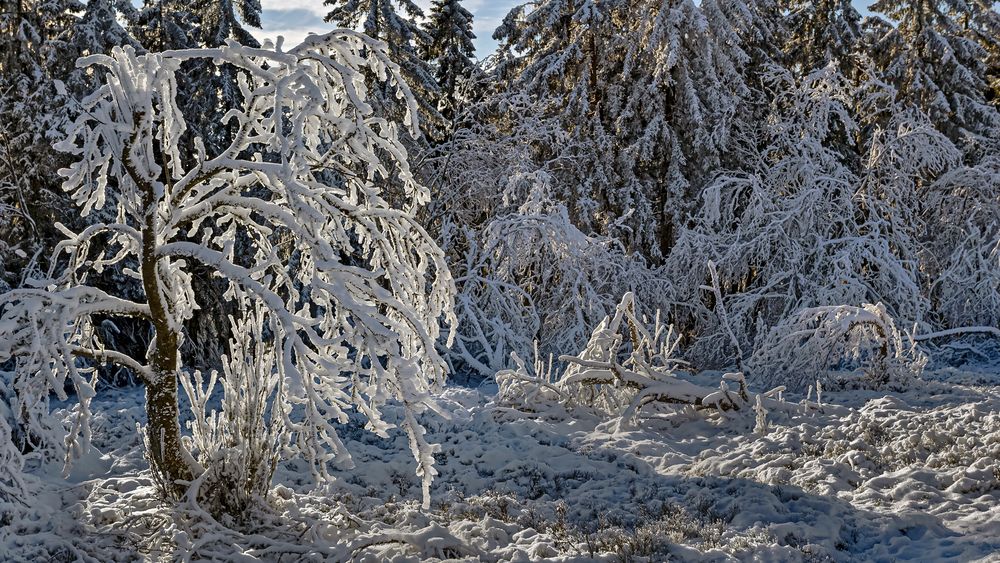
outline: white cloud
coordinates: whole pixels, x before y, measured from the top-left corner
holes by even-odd
[[[333,25],[323,21],[323,17],[329,12],[330,7],[323,4],[322,0],[262,0],[263,15],[262,20],[263,29],[254,34],[261,39],[269,38],[273,40],[279,35],[284,36],[286,45],[296,44],[304,39],[311,33],[324,33],[332,29]],[[517,4],[520,0],[466,0],[463,4],[474,16],[474,31],[477,36],[476,44],[478,57],[486,57],[496,48],[496,43],[491,37],[493,32],[509,9]],[[414,0],[425,12],[430,8],[431,0]]]
[[[264,10],[275,10],[279,11],[302,10],[310,12],[316,15],[320,21],[331,8],[323,4],[322,0],[262,0],[261,4]]]

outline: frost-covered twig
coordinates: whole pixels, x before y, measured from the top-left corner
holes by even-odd
[[[0,362],[19,356],[16,385],[19,398],[44,400],[53,389],[64,399],[64,381],[72,380],[80,400],[70,442],[84,447],[89,436],[88,403],[93,391],[80,358],[124,364],[147,383],[148,456],[166,494],[177,498],[206,468],[187,451],[178,421],[177,378],[187,381],[179,351],[199,303],[192,282],[194,268],[202,266],[222,279],[237,315],[256,314],[266,330],[247,333],[271,351],[260,357],[264,383],[273,376],[282,382],[281,392],[270,394],[282,431],[283,451],[307,458],[319,480],[329,477],[330,461],[349,465],[349,455],[337,435],[337,424],[347,422],[347,410],[356,409],[368,417],[370,429],[385,437],[392,426],[381,419],[380,405],[393,400],[403,404],[406,415],[401,425],[410,439],[426,493],[433,475],[434,447],[426,441],[415,415],[436,407],[430,394],[444,382],[447,367],[436,346],[447,325],[454,326],[453,284],[443,252],[416,219],[416,210],[427,203],[430,193],[413,178],[398,132],[401,127],[416,131],[416,105],[385,45],[351,29],[308,38],[294,49],[248,48],[233,42],[217,48],[139,54],[130,46],[83,58],[79,65],[99,67],[105,83],[82,102],[82,113],[58,148],[75,158],[62,172],[65,187],[85,214],[110,207],[115,219],[66,236],[50,263],[60,268],[30,287],[0,297]],[[224,119],[232,130],[231,143],[212,153],[189,131],[176,83],[182,64],[193,59],[236,68],[242,104],[228,109]],[[139,316],[151,324],[153,338],[145,357],[126,357],[122,351],[107,350],[93,326],[94,316]],[[90,289],[89,280],[109,267],[142,281],[142,303]],[[369,104],[367,76],[377,75],[410,109],[401,123],[390,122]],[[261,391],[231,363],[231,374],[219,380],[230,394]],[[204,451],[211,424],[197,418]],[[390,179],[401,187],[400,194],[386,194]],[[187,386],[193,400],[206,390]],[[259,405],[239,416],[263,412]],[[229,353],[229,363],[243,356]]]

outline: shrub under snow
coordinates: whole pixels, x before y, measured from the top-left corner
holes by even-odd
[[[534,373],[516,356],[517,369],[503,371],[497,374],[500,402],[522,409],[538,411],[557,403],[568,409],[582,408],[603,416],[619,417],[622,423],[635,419],[645,406],[656,403],[722,410],[737,410],[751,407],[751,399],[742,373],[726,373],[716,389],[698,385],[678,376],[686,363],[676,357],[681,337],[670,327],[663,324],[658,314],[651,326],[636,315],[633,294],[626,294],[613,314],[605,318],[593,332],[585,348],[577,355],[559,357],[568,366],[560,376],[555,378],[551,362],[547,365],[536,359]]]
[[[844,306],[828,306],[803,309],[774,327],[748,363],[755,382],[764,385],[782,385],[793,391],[804,391],[818,379],[825,382],[828,386],[878,388],[905,383],[908,377],[920,373],[927,360],[910,336],[900,331],[883,304],[865,304],[860,307]]]

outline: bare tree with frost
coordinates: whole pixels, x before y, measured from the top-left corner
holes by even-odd
[[[75,387],[78,400],[67,443],[73,449],[86,447],[90,439],[89,404],[94,392],[92,364],[108,361],[129,367],[146,383],[146,437],[149,462],[166,495],[176,497],[207,469],[190,453],[178,420],[178,378],[187,377],[178,350],[188,335],[184,326],[198,307],[189,269],[199,263],[224,280],[242,315],[254,312],[265,326],[268,357],[254,361],[278,374],[274,402],[283,431],[282,451],[306,457],[318,478],[328,477],[328,462],[350,460],[335,430],[353,408],[366,415],[369,429],[383,436],[393,426],[382,419],[379,405],[395,399],[406,408],[399,424],[408,435],[427,494],[436,449],[426,442],[416,415],[434,406],[429,392],[444,380],[446,367],[435,348],[442,316],[451,320],[453,285],[441,251],[413,217],[428,200],[428,191],[414,181],[397,135],[400,125],[415,127],[416,104],[383,44],[353,31],[338,30],[291,49],[243,47],[233,42],[224,47],[137,55],[130,47],[80,60],[106,72],[106,84],[83,102],[86,109],[59,147],[77,158],[63,173],[66,187],[86,214],[111,205],[116,221],[96,224],[76,234],[64,228],[66,239],[58,246],[48,278],[0,296],[0,361],[17,358],[15,389],[21,401],[44,401],[51,391],[63,397],[67,382]],[[182,158],[185,118],[176,99],[178,68],[192,58],[238,67],[243,105],[230,109],[225,119],[237,129],[231,144],[211,155],[196,138],[190,158]],[[95,316],[145,318],[156,335],[143,358],[111,350],[96,336]],[[402,125],[376,115],[367,100],[366,70],[392,85],[410,109]],[[90,287],[88,280],[103,269],[117,267],[142,282],[145,300],[131,300]],[[382,196],[389,175],[404,180],[406,204],[394,209]],[[239,375],[222,378],[226,394],[248,392],[228,387]],[[228,355],[230,363],[255,352],[254,347]]]

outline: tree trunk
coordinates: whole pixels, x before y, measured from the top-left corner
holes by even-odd
[[[194,479],[193,459],[182,443],[179,417],[177,373],[180,365],[179,336],[169,325],[166,310],[160,296],[156,274],[156,261],[143,259],[143,279],[150,305],[155,333],[154,347],[150,363],[153,373],[153,380],[146,383],[146,401],[148,456],[151,468],[167,498],[181,498],[188,487],[179,481],[190,481]]]
[[[191,458],[181,441],[181,430],[179,422],[178,392],[175,372],[159,374],[157,384],[146,384],[146,400],[148,457],[151,469],[155,474],[165,496],[174,499],[181,498],[187,489],[187,485],[178,481],[191,482],[194,478],[194,473],[190,463]]]
[[[163,296],[158,273],[159,261],[157,254],[157,223],[155,190],[147,184],[145,191],[144,204],[147,211],[142,232],[141,276],[155,334],[153,346],[149,359],[152,375],[151,380],[146,382],[146,400],[148,457],[151,468],[165,498],[176,499],[182,497],[189,487],[180,481],[191,482],[195,476],[195,464],[191,455],[182,444],[179,417],[177,376],[180,365],[180,336],[171,324],[169,307]]]

